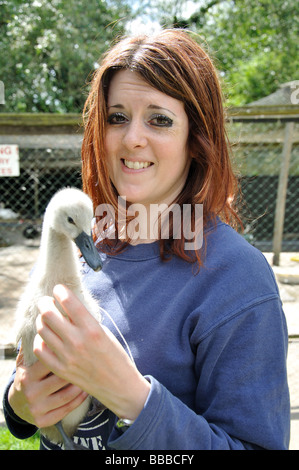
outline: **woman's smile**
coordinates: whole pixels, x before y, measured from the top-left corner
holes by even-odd
[[[142,170],[147,168],[152,165],[152,162],[133,161],[125,159],[121,159],[122,162],[125,167],[125,169],[135,170]]]
[[[111,81],[108,96],[108,115],[105,140],[105,145],[110,177],[119,195],[126,198],[128,202],[147,205],[151,203],[172,203],[183,188],[189,171],[190,161],[187,145],[189,130],[189,122],[183,103],[153,88],[136,73],[128,70],[121,70],[115,74]]]

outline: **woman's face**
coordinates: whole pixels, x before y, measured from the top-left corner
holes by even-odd
[[[170,204],[181,191],[187,178],[190,162],[187,143],[189,131],[188,117],[185,112],[183,103],[153,88],[136,73],[128,70],[121,70],[114,75],[110,84],[108,96],[108,120],[106,129],[105,144],[110,177],[119,195],[126,198],[128,202],[143,204],[147,206],[152,203],[165,203]]]

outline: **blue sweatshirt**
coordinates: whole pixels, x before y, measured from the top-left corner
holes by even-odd
[[[151,383],[151,390],[144,408],[132,426],[123,435],[114,427],[116,418],[109,410],[97,411],[96,402],[76,432],[74,440],[92,449],[148,450],[287,449],[289,444],[290,408],[286,366],[288,338],[285,318],[273,272],[261,253],[249,244],[228,225],[219,222],[216,229],[209,229],[204,265],[197,274],[197,267],[174,256],[169,262],[161,261],[158,243],[130,246],[122,253],[115,256],[103,255],[104,262],[102,271],[97,273],[84,266],[84,280],[91,292],[99,299],[101,307],[109,313],[125,338],[139,370]],[[37,429],[19,420],[9,406],[6,393],[4,399],[4,408],[8,427],[18,437],[28,437]],[[103,322],[124,345],[121,337],[108,316],[104,316]],[[42,438],[42,448],[58,448]]]

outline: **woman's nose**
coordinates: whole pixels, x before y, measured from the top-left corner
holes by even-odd
[[[123,143],[128,149],[143,148],[147,145],[147,143],[146,130],[143,122],[141,122],[131,121],[126,127],[125,132],[123,138]]]

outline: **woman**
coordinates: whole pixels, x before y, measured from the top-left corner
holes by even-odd
[[[17,361],[17,370],[6,391],[4,403],[8,427],[19,437],[28,437],[39,427],[52,425],[81,403],[88,393],[106,409],[98,410],[94,407],[75,433],[74,440],[92,449],[287,449],[289,437],[289,399],[286,370],[287,330],[277,287],[271,270],[261,253],[247,243],[232,227],[240,223],[235,208],[237,184],[230,165],[228,145],[225,134],[221,92],[213,64],[202,48],[185,31],[167,29],[153,37],[123,39],[109,51],[95,74],[85,109],[85,131],[82,152],[84,189],[93,199],[97,217],[95,236],[104,261],[102,271],[96,274],[84,266],[86,284],[106,311],[102,325],[98,325],[68,289],[57,285],[53,294],[72,321],[67,324],[49,297],[41,300],[35,349],[39,361],[30,368],[24,367],[21,355]],[[56,448],[53,444],[43,440],[42,448]],[[161,214],[156,208],[170,208]],[[127,347],[119,333],[119,329],[127,342]]]

